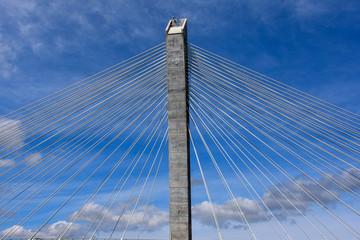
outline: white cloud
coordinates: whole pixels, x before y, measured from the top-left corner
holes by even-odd
[[[285,212],[284,208],[293,216],[306,213],[304,206],[311,208],[315,206],[315,202],[297,186],[297,184],[305,188],[319,199],[330,207],[335,205],[337,200],[313,182],[307,179],[300,178],[296,180],[296,184],[292,182],[287,182],[277,186],[291,202],[276,190],[275,186],[271,187],[262,197],[262,200],[278,220],[291,222]],[[265,208],[261,209],[259,206],[263,207],[261,201],[240,197],[236,198],[237,206],[232,200],[226,201],[220,204],[216,203],[213,205],[216,216],[222,228],[228,229],[245,228],[245,225],[237,208],[238,205],[244,214],[249,223],[258,223],[266,221],[266,217],[271,220],[272,216]],[[139,206],[132,217],[132,207],[128,206],[120,219],[117,230],[123,230],[128,222],[130,222],[128,230],[137,230],[143,219],[142,231],[157,231],[168,224],[169,217],[167,211],[163,211],[151,204],[144,219],[143,214],[146,206]],[[77,223],[73,224],[66,235],[72,237],[83,234],[87,227],[95,218],[102,209],[99,220],[96,221],[95,226],[108,210],[107,208],[101,209],[103,205],[91,202],[85,209],[77,220],[81,225]],[[206,226],[215,226],[209,202],[205,201],[192,207],[193,218]],[[340,174],[340,176],[330,175],[338,181],[351,189],[356,189],[360,188],[360,183],[356,179],[360,179],[360,173],[355,170],[349,169]],[[109,211],[98,231],[103,233],[111,231],[116,223],[125,204],[119,204]],[[59,221],[46,227],[39,233],[38,237],[50,237],[57,236],[67,225],[69,221]],[[343,195],[344,191],[333,185],[327,178],[322,178],[318,180],[322,185],[339,197]],[[34,229],[27,229],[21,226],[14,236],[28,237],[34,233]],[[297,198],[292,197],[285,189],[285,187]],[[75,212],[69,216],[69,220],[78,213]],[[8,228],[0,233],[4,234],[12,228]],[[293,204],[299,209],[300,213],[294,209]]]
[[[293,182],[288,182],[270,187],[268,191],[262,196],[262,200],[278,220],[286,221],[290,219],[287,213],[293,216],[306,214],[306,208],[310,208],[317,205],[316,201],[320,201],[330,207],[334,207],[338,201],[336,197],[340,198],[345,192],[345,188],[340,188],[333,184],[330,179],[334,180],[352,190],[360,189],[360,182],[355,179],[360,179],[360,172],[350,169],[345,171],[338,176],[333,174],[328,174],[329,178],[322,178],[318,181],[327,191],[314,182],[308,179],[300,178]],[[227,201],[221,204],[213,204],[215,213],[218,220],[222,227],[229,228],[244,227],[240,213],[232,201]],[[262,206],[264,211],[269,219],[273,217],[264,207],[260,200],[254,200],[238,197],[236,201],[249,222],[261,222],[266,221],[266,217],[258,206]],[[199,204],[194,205],[192,209],[193,217],[197,219],[205,225],[210,225],[215,226],[209,202],[206,201]],[[301,188],[306,189],[308,193],[304,192]],[[330,191],[335,197],[327,192]],[[281,191],[280,193],[277,189]]]
[[[16,72],[17,68],[17,67],[14,62],[15,62],[16,58],[16,54],[15,50],[11,47],[11,45],[7,43],[3,40],[3,37],[0,32],[0,74],[1,74],[3,78],[8,79],[12,73]]]
[[[11,227],[4,230],[0,232],[1,235],[5,235],[9,233],[13,233],[12,234],[11,236],[16,237],[23,237],[27,238],[32,236],[33,233],[34,235],[34,231],[30,229],[25,229],[24,227],[17,225],[15,225]]]
[[[64,221],[58,221],[48,226],[43,228],[36,236],[38,238],[43,238],[47,237],[48,238],[53,238],[58,236],[64,229],[67,226],[68,222]],[[0,235],[5,235],[9,233],[12,234],[9,236],[14,237],[28,238],[31,237],[36,231],[36,229],[27,229],[22,226],[16,225],[13,226],[0,232]],[[72,237],[81,236],[81,234],[83,229],[82,229],[81,225],[77,224],[72,224],[70,229],[69,232],[64,236],[68,237],[70,236]]]
[[[105,207],[102,212],[102,205],[91,202],[90,202],[82,212],[78,219],[78,220],[87,222],[92,223],[92,222],[97,216],[99,214],[98,218],[99,220],[103,218],[105,223],[112,223],[116,222],[117,218],[117,216],[110,211],[109,212],[109,213],[105,215],[105,214],[107,211],[107,209]],[[71,220],[76,214],[77,216],[78,212],[76,211],[70,217]]]
[[[285,214],[278,202],[278,201],[293,214],[300,214],[298,210],[301,212],[305,212],[305,207],[303,206],[310,207],[316,204],[316,201],[320,201],[327,205],[332,205],[338,202],[337,198],[340,198],[343,193],[347,190],[342,186],[345,186],[353,190],[360,188],[360,184],[356,179],[360,179],[360,173],[353,169],[349,169],[337,176],[333,174],[328,174],[329,178],[322,177],[318,182],[323,188],[309,179],[302,178],[296,180],[296,183],[288,182],[281,186],[277,185],[277,187],[284,195],[280,194],[273,186],[269,191],[264,194],[263,199],[270,209],[277,212],[285,217]],[[335,185],[334,182],[338,182],[342,188]],[[306,189],[308,193],[306,193],[300,188]],[[293,206],[294,204],[298,209],[297,211]],[[291,193],[285,190],[285,186]],[[333,194],[332,196],[329,192]],[[272,193],[272,197],[270,193]]]
[[[140,206],[132,216],[132,209],[125,210],[118,224],[117,230],[120,231],[124,230],[129,221],[128,231],[134,230],[137,231],[143,221],[142,228],[142,232],[155,232],[167,225],[169,220],[167,211],[163,211],[152,205],[149,205],[145,217],[144,214],[145,206]],[[80,223],[71,223],[68,221],[58,221],[43,228],[36,236],[37,238],[50,237],[56,237],[63,233],[63,232],[67,227],[69,222],[71,225],[64,237],[77,237],[82,236],[101,210],[102,206],[99,204],[91,202],[82,213],[77,220]],[[103,222],[97,232],[111,232],[116,223],[124,205],[125,204],[120,204],[109,211]],[[15,225],[7,229],[0,231],[0,235],[4,235],[16,228],[16,231],[12,233],[11,237],[20,237],[27,238],[32,236],[37,230]],[[100,220],[104,216],[108,209],[104,208],[98,219],[93,227],[97,226]],[[78,213],[76,212],[69,216],[69,220],[73,218]]]
[[[262,221],[266,219],[264,214],[262,214],[261,210],[257,204],[256,201],[245,198],[238,197],[236,200],[237,202],[237,206],[232,199],[221,204],[214,203],[213,206],[216,217],[219,222],[223,228],[233,228],[244,227],[244,222],[241,213],[238,209],[238,206],[246,217],[247,221],[252,222],[257,222]],[[200,220],[203,224],[208,225],[215,225],[214,216],[213,218],[210,202],[205,201],[200,204],[197,204],[192,207],[192,213],[193,217]]]
[[[150,231],[155,231],[159,229],[163,226],[168,224],[168,212],[162,211],[154,206],[149,206],[147,210],[147,214],[144,218],[143,225],[143,230]],[[128,222],[130,219],[129,225],[130,229],[137,229],[137,228],[141,223],[143,219],[143,216],[145,208],[146,207],[142,206],[134,214],[132,218],[131,215],[131,211],[127,211],[124,213],[123,220],[122,220],[124,224]]]
[[[33,164],[41,160],[42,156],[42,154],[40,153],[36,153],[32,154],[25,159],[25,161],[28,165]]]
[[[15,165],[15,161],[10,159],[0,159],[0,168],[5,167],[10,167]]]
[[[152,205],[150,205],[147,210],[144,218],[143,218],[145,206],[139,206],[132,216],[132,210],[131,208],[124,211],[119,221],[117,229],[124,229],[129,222],[128,230],[138,229],[143,220],[142,229],[145,231],[155,231],[168,224],[168,212],[159,209]],[[98,231],[111,231],[115,225],[118,220],[124,204],[119,205],[113,209],[109,211],[106,207],[101,212],[102,206],[99,204],[91,202],[82,212],[78,219],[80,221],[84,221],[91,224],[98,214],[100,214],[96,223],[99,223],[102,218],[104,219]],[[74,212],[69,218],[70,219],[78,213]]]
[[[21,122],[22,121],[5,118],[0,118],[0,148],[13,148],[22,144],[23,140],[23,132],[21,128]]]
[[[74,50],[74,47],[80,48],[84,42],[102,42],[108,40],[119,42],[127,42],[135,37],[144,38],[151,36],[154,32],[149,29],[149,26],[145,27],[142,23],[142,9],[138,7],[136,3],[119,1],[106,4],[101,3],[97,1],[80,1],[76,2],[58,1],[45,2],[37,0],[21,1],[4,1],[0,4],[7,19],[17,31],[12,35],[8,36],[9,40],[20,48],[25,48],[30,47],[34,53],[54,52],[54,50],[61,52],[69,49]]]
[[[47,227],[42,231],[42,234],[47,237],[52,236],[56,237],[56,236],[60,235],[67,226],[69,223],[66,221],[59,221],[55,223],[54,223]],[[82,226],[78,224],[70,223],[71,227],[70,226],[69,230],[65,236],[69,236],[73,237],[77,236],[81,236],[81,235],[83,228]]]

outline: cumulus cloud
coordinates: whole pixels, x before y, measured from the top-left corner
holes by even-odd
[[[120,204],[109,211],[107,208],[102,209],[102,206],[99,204],[91,202],[87,206],[83,211],[77,220],[86,222],[90,225],[98,215],[98,219],[95,224],[100,222],[101,219],[104,219],[99,230],[102,231],[111,231],[119,218],[118,229],[124,229],[129,222],[128,229],[138,229],[142,221],[143,223],[141,228],[145,231],[155,231],[168,224],[168,212],[163,211],[152,205],[148,206],[145,217],[144,217],[145,206],[141,206],[137,208],[137,209],[132,216],[132,211],[131,209],[123,211],[121,218],[119,219],[121,213],[124,205]],[[78,213],[76,212],[70,216],[70,219]]]
[[[65,228],[69,223],[66,221],[59,221],[57,222],[52,224],[44,229],[43,234],[48,237],[51,236],[57,236],[61,234]],[[71,226],[70,226],[69,230],[65,236],[70,236],[72,237],[81,236],[81,235],[83,228],[80,224],[78,224],[70,223]]]
[[[68,224],[68,222],[64,221],[59,221],[45,227],[38,233],[36,235],[37,238],[54,238],[61,234],[64,229]],[[10,233],[12,237],[29,238],[33,236],[33,235],[36,231],[36,229],[27,229],[22,226],[16,225],[13,226],[0,232],[0,235],[5,235],[9,233]],[[71,224],[71,227],[65,236],[68,237],[77,237],[81,236],[81,235],[83,228],[81,225],[77,224]]]
[[[96,226],[104,216],[104,220],[97,232],[109,232],[113,230],[113,228],[117,222],[124,205],[120,204],[112,209],[105,215],[108,209],[106,208],[102,209],[102,205],[91,202],[86,207],[77,220],[80,223],[70,223],[70,221],[59,221],[43,228],[36,236],[37,238],[52,237],[56,237],[63,233],[63,232],[67,227],[69,223],[72,224],[64,237],[80,237],[84,235],[88,227],[99,214],[98,220],[95,222],[94,226]],[[163,211],[152,205],[149,205],[147,209],[145,217],[144,216],[145,206],[139,206],[132,216],[132,210],[128,210],[124,211],[118,225],[117,230],[124,230],[129,221],[128,230],[138,230],[142,221],[142,231],[153,232],[151,231],[156,231],[167,225],[169,220],[167,211]],[[0,236],[5,235],[11,231],[11,236],[16,237],[29,238],[37,231],[34,229],[26,228],[22,226],[15,225],[0,232]],[[79,212],[75,212],[69,216],[69,220],[73,218]]]
[[[23,132],[21,128],[21,121],[7,118],[0,118],[0,148],[13,148],[22,144],[23,140]]]
[[[6,236],[4,235],[13,233],[12,234],[13,237],[27,237],[25,238],[31,237],[34,232],[34,231],[30,229],[26,229],[23,227],[19,225],[15,225],[11,227],[0,232],[1,235]]]
[[[283,194],[280,194],[278,190],[274,187],[270,188],[269,191],[264,194],[263,199],[265,203],[269,206],[271,210],[276,211],[284,217],[286,216],[282,209],[284,207],[294,214],[305,213],[305,207],[309,207],[319,202],[327,205],[331,205],[335,204],[347,188],[354,191],[360,187],[359,178],[360,180],[360,173],[354,169],[350,169],[345,171],[339,176],[332,174],[328,174],[328,178],[323,177],[318,181],[321,186],[310,180],[302,178],[296,179],[295,183],[289,182],[277,187]],[[338,187],[333,183],[338,182]],[[307,193],[302,190],[306,189]],[[296,206],[297,210],[293,207]]]
[[[90,223],[92,223],[94,219],[98,216],[99,222],[102,218],[106,225],[108,223],[112,223],[116,222],[117,218],[116,214],[110,211],[106,214],[107,210],[106,208],[102,209],[102,205],[91,202],[90,202],[82,212],[80,216],[79,215],[78,220],[83,221]],[[78,213],[76,210],[70,217],[71,220],[74,216],[78,215]]]
[[[232,199],[221,204],[213,204],[214,211],[217,219],[223,228],[233,228],[244,227],[242,215],[240,213],[239,208],[246,217],[249,222],[257,222],[265,220],[266,216],[262,213],[256,201],[245,198],[238,197],[236,200],[236,204]],[[201,222],[206,225],[213,225],[215,224],[212,213],[210,203],[207,201],[202,202],[202,203],[194,205],[192,209],[192,215]]]
[[[322,177],[318,182],[322,185],[320,186],[309,179],[299,178],[293,182],[287,182],[270,187],[268,191],[264,193],[261,200],[253,200],[240,197],[236,199],[237,205],[232,200],[219,204],[213,204],[215,214],[222,227],[229,228],[244,227],[243,221],[238,207],[242,210],[248,222],[261,222],[266,221],[267,216],[270,220],[274,215],[278,220],[285,221],[289,220],[288,213],[292,216],[306,214],[306,208],[310,208],[314,206],[319,202],[325,204],[329,207],[335,207],[338,201],[337,198],[341,198],[347,188],[351,190],[355,190],[360,188],[360,174],[357,170],[349,169],[338,175],[328,174],[328,178]],[[193,217],[197,219],[205,225],[215,225],[209,201],[207,201],[194,205],[192,209]],[[341,184],[341,188],[332,183],[335,181]],[[264,207],[264,203],[272,214]]]

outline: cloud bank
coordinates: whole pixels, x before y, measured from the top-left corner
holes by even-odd
[[[148,206],[145,217],[144,216],[145,206],[141,206],[132,214],[132,209],[125,210],[122,214],[122,210],[125,204],[120,204],[109,211],[101,205],[93,202],[90,202],[78,218],[76,223],[70,223],[73,218],[79,212],[75,212],[69,216],[67,221],[59,221],[44,227],[36,236],[37,238],[48,237],[57,237],[62,233],[69,223],[71,224],[69,230],[64,237],[82,237],[87,231],[89,226],[93,223],[92,231],[94,230],[100,222],[102,220],[101,224],[97,232],[110,233],[118,222],[116,232],[123,232],[128,224],[128,231],[137,231],[141,225],[142,231],[151,232],[156,231],[167,225],[169,220],[168,216],[168,212],[163,211],[152,205]],[[15,225],[0,232],[0,235],[4,235],[13,230],[17,230],[10,236],[15,237],[31,237],[36,231],[36,229],[30,229],[22,226]],[[88,234],[92,234],[91,229]],[[96,220],[93,224],[94,218]]]
[[[360,188],[360,173],[354,169],[350,169],[345,171],[339,176],[329,174],[329,178],[321,178],[318,182],[322,186],[328,190],[324,189],[314,182],[308,179],[299,178],[292,182],[288,182],[270,187],[263,195],[260,200],[256,200],[239,197],[235,199],[244,214],[248,222],[253,223],[258,223],[266,221],[275,217],[281,221],[291,221],[290,216],[298,216],[303,214],[307,214],[307,210],[317,206],[319,203],[327,205],[329,207],[335,207],[338,202],[337,198],[341,198],[348,190],[356,190]],[[214,211],[220,225],[224,228],[231,228],[246,227],[240,213],[234,201],[230,200],[220,204],[214,204]],[[202,224],[207,225],[215,226],[214,218],[211,212],[211,207],[209,201],[205,201],[201,203],[194,205],[192,209],[194,218],[198,219]],[[332,178],[341,184],[338,188],[330,179]],[[265,204],[269,210],[265,209]]]

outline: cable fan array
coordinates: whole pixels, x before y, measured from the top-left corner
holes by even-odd
[[[359,144],[359,116],[308,95],[205,50],[193,44],[189,44],[188,55],[190,110],[192,154],[196,158],[209,202],[193,207],[193,216],[200,215],[205,207],[213,214],[213,226],[217,227],[219,239],[233,239],[226,233],[231,227],[243,229],[247,234],[249,239],[259,239],[257,233],[268,239],[359,239],[359,191],[360,183],[359,160],[360,153]],[[218,198],[225,195],[231,200],[223,200]],[[218,199],[215,204],[211,193]],[[263,236],[264,228],[269,230]],[[211,183],[206,183],[206,179],[211,179]],[[269,229],[264,227],[266,222]],[[216,183],[221,182],[222,186]]]
[[[191,170],[193,184],[192,201],[193,235],[196,239],[359,239],[360,175],[359,171],[360,117],[246,68],[188,42],[187,59],[189,98]],[[168,164],[166,57],[165,44],[161,44],[60,91],[0,118],[0,239],[36,239],[40,238],[63,239],[125,239],[154,238],[155,230],[162,232],[158,237],[168,236],[168,214]]]
[[[106,230],[108,238],[125,236],[128,229],[137,229],[137,238],[146,226],[145,219],[149,218],[147,213],[153,211],[150,199],[167,144],[167,120],[165,45],[161,44],[153,48],[84,80],[1,118],[0,132],[1,170],[0,224],[3,235],[0,239],[11,239],[22,237],[33,239],[49,237],[58,239],[69,238],[93,238]],[[139,200],[148,199],[145,203]]]

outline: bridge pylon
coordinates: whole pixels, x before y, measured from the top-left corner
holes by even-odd
[[[187,20],[182,18],[179,22],[176,20],[170,20],[165,30],[166,40],[167,76],[168,104],[168,125],[169,147],[169,212],[170,234],[170,240],[192,240],[191,223],[191,198],[190,167],[189,135],[188,130],[189,122],[188,105],[188,87],[186,42],[187,34]]]

